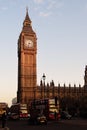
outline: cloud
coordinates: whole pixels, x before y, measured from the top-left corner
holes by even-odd
[[[34,0],[35,3],[38,3],[38,6],[36,6],[35,10],[40,12],[39,15],[43,17],[47,17],[51,15],[58,9],[60,9],[58,11],[62,9],[64,5],[64,4],[63,0]],[[58,13],[58,12],[57,11],[57,13]],[[61,15],[61,14],[60,13],[60,15]]]
[[[55,0],[51,1],[49,0],[49,4],[47,8],[49,9],[56,8],[61,8],[65,5],[64,4],[62,1],[58,1],[58,0],[57,1]]]
[[[56,4],[56,2],[54,1],[50,1],[48,5],[47,9],[49,9],[53,8]]]
[[[8,9],[7,7],[1,7],[0,10],[4,11]]]
[[[44,0],[34,0],[34,2],[39,4],[43,3]]]
[[[53,13],[49,12],[40,12],[40,16],[45,17],[47,17],[51,15]]]

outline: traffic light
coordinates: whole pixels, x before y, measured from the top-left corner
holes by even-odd
[[[55,106],[57,106],[57,95],[55,98]]]

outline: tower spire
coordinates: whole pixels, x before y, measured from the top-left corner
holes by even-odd
[[[25,32],[30,33],[28,32],[34,33],[33,29],[32,28],[32,22],[29,16],[28,11],[28,7],[26,7],[26,14],[23,24],[22,32]]]
[[[28,6],[26,6],[26,16],[28,13]]]
[[[23,26],[30,25],[31,27],[31,22],[30,18],[28,14],[28,7],[26,7],[26,14],[25,19],[23,24],[25,25]]]

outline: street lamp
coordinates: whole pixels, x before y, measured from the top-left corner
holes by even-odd
[[[46,77],[44,73],[43,72],[42,80],[43,78],[44,90],[44,99],[45,97],[45,81]]]

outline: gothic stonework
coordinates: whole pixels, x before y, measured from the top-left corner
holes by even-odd
[[[28,14],[28,9],[26,12],[26,16],[24,21],[23,24],[22,32],[20,34],[18,41],[18,87],[17,98],[17,102],[21,102],[22,103],[26,102],[28,103],[31,98],[32,100],[34,88],[36,88],[37,80],[36,66],[36,62],[37,46],[37,39],[36,34],[33,30],[32,28],[31,21]]]
[[[25,103],[29,103],[31,101],[29,100],[35,99],[52,98],[56,97],[57,96],[59,98],[63,98],[67,97],[76,98],[76,99],[81,97],[84,96],[82,95],[87,96],[87,67],[86,65],[85,72],[84,81],[84,85],[82,88],[80,84],[77,88],[75,84],[73,87],[69,84],[69,86],[66,86],[65,83],[62,87],[59,83],[57,87],[56,85],[55,87],[53,79],[49,86],[49,82],[47,85],[41,81],[39,86],[37,86],[37,72],[36,68],[37,64],[36,60],[37,48],[37,39],[36,34],[33,30],[32,28],[31,21],[28,14],[28,9],[26,12],[26,16],[24,21],[23,24],[22,32],[20,34],[18,41],[18,85],[17,98],[17,102]]]

